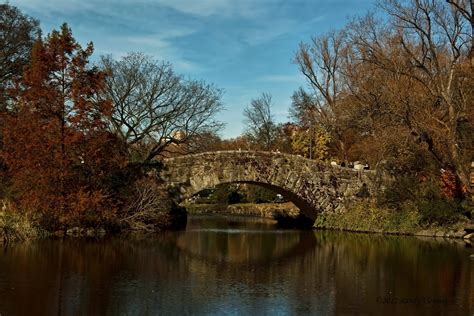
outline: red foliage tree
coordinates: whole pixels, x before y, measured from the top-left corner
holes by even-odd
[[[443,197],[450,199],[458,198],[462,198],[463,194],[466,194],[462,184],[456,176],[456,175],[452,169],[442,170],[441,177],[441,192]]]
[[[18,85],[16,91],[17,100],[15,110],[7,117],[3,140],[4,146],[3,156],[12,180],[13,197],[19,209],[31,212],[40,212],[51,228],[55,229],[71,225],[97,225],[113,216],[115,209],[108,182],[109,175],[122,164],[120,147],[116,138],[106,130],[106,117],[111,113],[111,103],[103,98],[105,73],[94,67],[89,66],[88,61],[94,49],[91,43],[83,50],[73,37],[70,29],[65,23],[59,31],[54,31],[43,41],[38,41],[33,47],[31,64],[25,71],[22,81]]]

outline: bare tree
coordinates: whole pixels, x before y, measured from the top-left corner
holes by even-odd
[[[346,35],[344,31],[339,31],[330,33],[321,36],[312,38],[311,43],[301,43],[295,58],[295,62],[298,66],[301,72],[306,78],[311,89],[311,93],[306,93],[302,90],[295,93],[293,97],[293,107],[305,107],[306,115],[311,118],[311,124],[316,125],[321,125],[325,130],[329,131],[338,143],[338,150],[342,159],[347,159],[347,148],[345,140],[345,135],[346,127],[341,120],[344,115],[344,106],[341,101],[344,90],[345,92],[344,77],[342,71],[344,57],[347,47]]]
[[[293,93],[291,106],[289,110],[290,118],[291,120],[300,126],[304,127],[308,127],[318,123],[318,102],[315,97],[301,87]]]
[[[474,67],[474,0],[446,0],[446,2],[453,6],[454,9],[458,12],[469,22],[471,30],[471,35],[470,33],[471,41],[471,47],[470,52],[471,66]]]
[[[295,61],[303,75],[304,75],[313,89],[319,106],[320,115],[327,118],[330,114],[329,112],[334,108],[337,101],[337,95],[341,92],[342,86],[340,81],[341,73],[340,74],[341,67],[342,55],[345,44],[344,38],[345,36],[344,32],[331,32],[329,34],[313,38],[309,44],[302,43],[295,57]]]
[[[274,121],[274,118],[271,112],[272,100],[272,96],[267,93],[262,93],[261,97],[251,100],[250,105],[245,108],[243,112],[244,116],[244,122],[246,126],[246,133],[253,143],[258,147],[265,150],[271,150],[274,146],[278,133],[278,129]]]
[[[110,57],[102,57],[102,66],[110,72],[107,81],[108,95],[113,103],[113,111],[110,122],[110,128],[122,138],[128,145],[135,159],[139,161],[150,161],[165,151],[172,144],[178,145],[185,143],[199,134],[211,133],[221,128],[222,124],[215,120],[215,116],[222,108],[221,98],[222,92],[213,86],[197,80],[186,80],[174,73],[170,64],[156,61],[151,58],[140,53],[130,53],[117,62]]]
[[[170,220],[169,211],[174,207],[164,192],[163,188],[153,180],[148,178],[143,178],[134,183],[134,194],[130,201],[127,203],[121,215],[120,223],[133,230],[156,231],[168,220]]]

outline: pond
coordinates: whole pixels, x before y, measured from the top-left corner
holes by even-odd
[[[160,233],[153,236],[126,235],[93,239],[44,240],[11,244],[0,252],[0,315],[140,315],[175,314],[217,315],[228,314],[261,315],[285,315],[289,314],[338,315],[370,314],[389,315],[474,315],[474,260],[468,259],[474,250],[462,241],[441,241],[430,239],[323,231],[279,229],[272,220],[219,216],[190,216],[186,230]]]

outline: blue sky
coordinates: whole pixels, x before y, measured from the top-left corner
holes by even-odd
[[[217,117],[227,125],[221,134],[225,138],[238,136],[244,131],[242,109],[249,104],[251,99],[259,97],[263,91],[272,94],[274,103],[273,112],[278,123],[288,121],[288,111],[293,91],[307,84],[292,61],[300,42],[307,42],[312,37],[343,26],[350,17],[363,14],[374,5],[374,0],[144,0],[9,0],[10,4],[16,6],[29,15],[39,19],[45,35],[65,22],[69,24],[77,40],[82,44],[92,41],[95,47],[95,56],[110,54],[118,58],[129,52],[140,51],[159,59],[171,62],[177,72],[189,77],[213,83],[224,91],[223,103],[226,109]]]

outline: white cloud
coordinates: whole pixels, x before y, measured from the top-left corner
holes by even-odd
[[[225,11],[226,11],[233,2],[232,0],[198,0],[200,1],[192,0],[159,0],[158,3],[165,6],[187,14],[189,14],[206,17]]]
[[[9,4],[22,7],[32,10],[36,11],[41,12],[46,15],[52,14],[52,11],[70,12],[74,12],[93,9],[95,7],[93,2],[89,1],[73,0],[11,0]]]
[[[251,18],[262,14],[267,11],[265,7],[265,1],[247,0],[159,0],[155,3],[174,9],[183,13],[201,17],[220,16],[228,17],[233,16],[246,17]]]
[[[147,47],[159,49],[168,49],[172,47],[171,43],[156,35],[150,35],[146,36],[140,36],[126,37],[120,38],[121,41],[130,43],[132,47],[136,46],[137,44],[141,47]]]
[[[173,61],[172,62],[174,69],[176,69],[178,73],[193,74],[198,74],[206,70],[206,68],[205,67],[201,65],[182,58],[178,58]]]
[[[132,51],[141,51],[160,60],[171,62],[176,71],[189,74],[190,73],[197,73],[203,71],[204,67],[193,62],[183,57],[182,51],[176,48],[172,42],[171,38],[179,37],[178,34],[183,36],[188,33],[183,30],[182,32],[177,32],[173,34],[169,33],[163,34],[152,34],[143,36],[123,37],[114,39],[115,42],[120,42],[125,47],[140,47]]]
[[[302,21],[290,16],[283,17],[269,17],[260,19],[256,21],[256,26],[245,31],[243,35],[244,41],[250,45],[256,45],[268,42],[280,37],[293,35],[295,34],[307,32],[307,29],[312,28],[314,23],[321,22],[324,18],[324,16],[318,16],[306,21]]]
[[[279,74],[271,74],[273,75],[268,75],[262,76],[257,80],[261,82],[286,83],[302,83],[304,82],[304,78],[302,78],[302,76],[298,74],[293,75]]]
[[[140,0],[136,1],[128,0],[38,0],[11,0],[11,5],[17,5],[37,11],[47,13],[52,11],[61,12],[74,12],[86,10],[95,11],[103,10],[105,6],[112,9],[125,5],[137,7],[145,5],[150,6],[160,6],[170,8],[185,14],[201,17],[207,17],[215,15],[224,16],[239,16],[250,17],[263,12],[262,1],[244,0],[149,0]],[[105,15],[110,13],[104,10]]]

